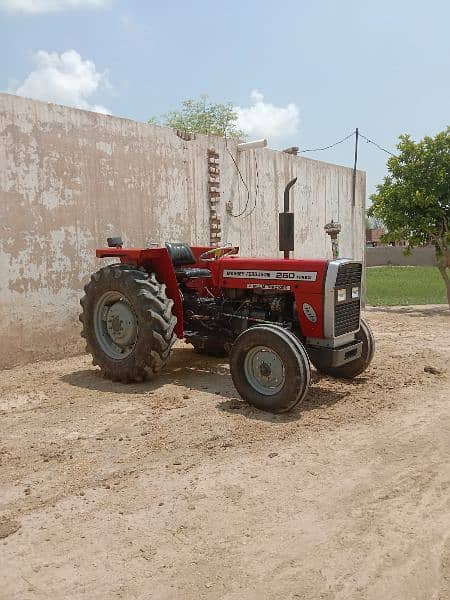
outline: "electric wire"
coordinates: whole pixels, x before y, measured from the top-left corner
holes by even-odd
[[[242,216],[246,211],[250,201],[250,191],[246,182],[243,177],[238,165],[234,157],[228,147],[227,138],[225,135],[225,145],[226,149],[232,160],[235,166],[241,180],[247,192],[247,199],[245,203],[244,209],[237,214],[229,213],[231,217],[237,218]]]
[[[359,132],[359,136],[363,138],[367,142],[372,144],[384,152],[392,156],[396,156],[395,154],[384,148],[374,141],[370,139],[363,134]]]
[[[300,150],[300,153],[311,152],[321,151],[329,149],[334,147],[344,142],[349,139],[355,135],[355,132],[353,131],[345,137],[327,146],[318,148],[315,148]]]
[[[247,193],[247,197],[244,208],[237,214],[229,213],[231,217],[236,218],[242,217],[246,218],[251,215],[254,211],[256,207],[257,203],[257,198],[259,191],[259,174],[257,160],[255,151],[253,151],[254,155],[256,175],[256,189],[254,199],[253,206],[249,213],[245,214],[249,205],[250,201],[250,190],[233,155],[228,148],[227,138],[225,135],[225,143],[226,149],[232,160],[235,166],[241,180],[245,188]]]
[[[229,149],[226,135],[225,138],[225,143],[226,149],[232,160],[247,193],[246,201],[243,209],[239,212],[237,214],[229,213],[231,217],[236,218],[242,217],[245,218],[251,215],[256,208],[257,202],[257,197],[259,193],[259,175],[257,159],[255,150],[254,153],[256,180],[256,186],[253,206],[249,212],[245,215],[250,203],[250,190],[233,155]],[[329,145],[322,147],[300,150],[300,153],[325,151],[345,142],[357,134],[355,130],[343,138]],[[392,156],[396,156],[396,155],[365,135],[358,131],[358,135],[368,143],[373,145],[380,150]]]
[[[255,165],[256,183],[255,187],[254,202],[253,206],[249,213],[245,214],[243,218],[247,218],[248,217],[253,213],[256,208],[257,204],[257,199],[259,192],[259,172],[258,168],[257,155],[255,150],[253,150],[254,159]]]
[[[300,153],[310,152],[323,151],[334,147],[344,142],[354,136],[357,133],[354,131],[345,137],[341,139],[334,143],[324,147],[300,150]],[[397,156],[373,140],[362,134],[359,130],[357,134],[367,142],[372,144],[379,149],[384,152],[392,156]]]

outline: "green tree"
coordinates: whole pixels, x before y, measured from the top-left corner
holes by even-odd
[[[192,133],[196,133],[243,139],[245,137],[244,133],[237,128],[237,122],[238,116],[232,104],[230,103],[214,103],[210,101],[207,95],[202,95],[199,99],[195,100],[189,99],[182,101],[180,110],[166,112],[160,119],[153,117],[148,121],[151,123],[164,125],[171,128]]]
[[[447,129],[434,137],[424,137],[420,142],[415,142],[407,135],[400,136],[398,146],[399,154],[388,159],[388,174],[372,196],[372,205],[368,211],[368,215],[381,220],[387,228],[388,232],[384,237],[385,241],[406,240],[408,253],[415,247],[431,243],[436,248],[436,264],[446,285],[448,301],[450,307],[450,280],[449,276],[450,256],[450,126]]]

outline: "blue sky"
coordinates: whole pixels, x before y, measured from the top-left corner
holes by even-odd
[[[406,131],[416,138],[439,132],[450,123],[450,4],[448,0],[410,1],[301,0],[277,2],[262,0],[215,2],[199,0],[166,2],[109,0],[0,0],[0,50],[3,57],[0,81],[1,90],[109,112],[141,121],[177,107],[182,99],[207,94],[215,101],[230,101],[240,108],[252,139],[267,131],[271,147],[298,145],[302,148],[321,147],[341,138],[358,126],[365,135],[392,151],[399,134]],[[386,154],[361,141],[359,167],[367,171],[369,194],[385,172]],[[309,153],[310,157],[351,166],[354,157],[351,140],[327,152]]]

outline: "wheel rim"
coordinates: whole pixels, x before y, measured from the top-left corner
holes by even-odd
[[[249,384],[258,392],[264,395],[272,395],[276,394],[283,388],[285,381],[285,371],[283,363],[279,355],[273,350],[265,346],[256,346],[246,354],[244,362],[244,373]]]
[[[93,317],[95,334],[100,347],[105,354],[109,357],[116,360],[121,360],[127,357],[133,351],[137,338],[138,328],[136,316],[129,302],[121,293],[114,291],[108,291],[101,296],[94,308],[94,313]]]

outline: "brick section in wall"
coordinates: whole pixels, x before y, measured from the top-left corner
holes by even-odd
[[[219,156],[218,152],[213,149],[208,149],[208,193],[210,212],[210,243],[213,247],[219,245],[221,241],[221,223],[217,211],[217,207],[220,197],[220,179]]]

